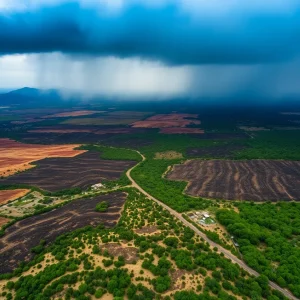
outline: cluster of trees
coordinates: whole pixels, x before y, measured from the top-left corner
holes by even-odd
[[[256,132],[254,138],[249,140],[247,143],[250,146],[234,155],[238,159],[277,159],[296,160],[300,160],[300,134],[298,130],[284,131],[284,132],[276,130],[277,131],[266,131]]]
[[[107,212],[109,205],[107,201],[103,201],[99,202],[96,206],[95,210],[98,212]]]
[[[129,160],[140,161],[141,157],[136,151],[128,149],[111,147],[107,146],[93,145],[86,145],[79,148],[83,150],[96,151],[101,153],[101,157],[102,159],[113,160]]]
[[[162,177],[162,176],[169,166],[170,166],[181,161],[175,160],[170,161],[166,160],[147,159],[147,160],[142,163],[136,168],[132,171],[132,175],[136,182],[152,195],[174,209],[180,212],[188,211],[194,209],[204,209],[208,207],[211,203],[209,200],[199,199],[183,194],[183,192],[187,184],[188,183],[183,182],[175,181],[168,180]]]
[[[246,263],[259,272],[264,274],[271,280],[276,281],[280,286],[290,289],[298,298],[300,294],[300,203],[286,203],[282,202],[277,204],[267,203],[262,204],[246,203],[242,203],[238,204],[239,214],[231,210],[217,210],[217,218],[237,240],[240,246],[240,250]]]
[[[193,231],[185,227],[168,212],[143,196],[136,190],[127,188],[128,198],[125,205],[124,212],[118,225],[113,229],[105,229],[102,225],[95,228],[89,226],[58,237],[54,243],[46,248],[44,240],[32,250],[36,255],[33,261],[28,264],[22,264],[14,273],[1,277],[8,279],[16,276],[20,277],[14,282],[10,280],[2,295],[9,299],[48,299],[60,293],[67,299],[75,299],[84,300],[92,297],[99,298],[106,293],[112,294],[115,299],[151,299],[164,298],[160,295],[172,287],[172,273],[175,267],[197,275],[201,275],[206,279],[203,287],[199,285],[196,291],[187,294],[183,291],[175,294],[175,299],[236,299],[236,296],[257,299],[266,298],[273,300],[283,299],[269,289],[266,278],[256,279],[250,277],[240,268],[211,249],[208,244],[195,235]],[[129,273],[123,256],[113,257],[110,253],[99,246],[99,240],[103,243],[125,241],[140,252],[136,259],[142,260],[142,268],[151,271],[153,278],[151,279],[141,276],[134,278],[140,283],[136,285],[133,283],[134,273]],[[44,261],[46,253],[50,253],[59,262],[51,263],[35,275],[21,276],[24,271],[28,271],[33,266],[37,266]],[[159,231],[152,235],[140,235],[135,230],[144,226],[146,221],[147,226],[151,225],[156,226]],[[105,269],[96,266],[94,257],[85,253],[86,246],[92,250],[93,255],[101,255]],[[151,285],[151,290],[145,286],[144,281]],[[165,300],[170,300],[172,297],[164,297]],[[83,265],[83,270],[78,268]],[[191,280],[187,278],[181,280]]]

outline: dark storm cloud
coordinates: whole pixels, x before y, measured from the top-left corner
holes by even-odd
[[[90,8],[83,8],[77,3],[56,4],[56,6],[40,7],[30,11],[21,11],[8,14],[0,11],[0,54],[31,53],[36,53],[58,51],[70,54],[127,57],[139,57],[147,59],[159,60],[169,64],[250,64],[287,61],[300,54],[300,6],[292,11],[281,13],[277,11],[245,13],[241,14],[238,10],[229,13],[211,17],[204,14],[193,16],[189,13],[180,9],[177,5],[171,3],[155,7],[146,6],[139,4],[129,5],[119,12],[110,14],[102,11]]]

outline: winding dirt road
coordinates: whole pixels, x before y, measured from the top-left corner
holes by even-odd
[[[238,264],[242,268],[250,274],[255,276],[259,276],[260,274],[248,266],[241,260],[239,259],[230,252],[218,244],[209,239],[206,235],[185,219],[182,215],[152,196],[140,187],[131,176],[131,171],[137,167],[140,163],[146,160],[145,156],[137,150],[134,150],[142,157],[142,161],[127,171],[126,174],[131,182],[133,187],[137,189],[143,194],[167,210],[175,217],[180,220],[183,224],[191,229],[208,243],[209,243],[211,247],[216,247],[220,253],[223,253],[225,257],[229,259],[234,263]],[[274,282],[269,281],[269,286],[274,289],[279,291],[287,298],[295,300],[299,300],[287,290],[282,288]]]

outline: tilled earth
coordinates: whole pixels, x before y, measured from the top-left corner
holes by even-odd
[[[167,175],[168,179],[184,181],[189,182],[186,192],[191,195],[196,196],[219,199],[236,200],[270,201],[291,200],[300,200],[300,162],[296,161],[255,160],[240,161],[222,160],[190,160],[183,164],[174,166],[173,170]]]
[[[52,211],[25,219],[18,222],[8,228],[4,236],[0,238],[0,274],[11,272],[23,261],[27,261],[33,257],[33,253],[29,250],[39,244],[42,239],[48,243],[53,241],[60,235],[90,225],[95,226],[102,224],[109,228],[115,226],[120,216],[120,213],[127,197],[125,193],[121,192],[116,192],[99,196],[92,198],[76,200]],[[95,206],[102,201],[108,201],[109,207],[107,212],[95,212]]]
[[[72,158],[49,158],[35,162],[37,166],[25,172],[13,175],[0,181],[1,184],[26,184],[32,186],[36,186],[47,191],[54,192],[65,189],[69,189],[75,187],[86,188],[92,185],[100,182],[104,180],[114,180],[119,179],[122,173],[129,168],[135,165],[136,161],[105,160],[101,159],[98,152],[87,152]]]

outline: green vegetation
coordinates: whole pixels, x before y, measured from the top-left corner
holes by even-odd
[[[49,299],[54,296],[66,299],[89,299],[93,296],[98,299],[107,293],[113,295],[114,299],[124,299],[125,295],[129,299],[206,299],[210,300],[223,299],[236,299],[241,296],[245,299],[285,299],[282,295],[269,289],[267,277],[263,276],[252,278],[237,266],[214,251],[190,229],[185,227],[167,211],[163,209],[133,189],[126,189],[128,196],[122,216],[117,227],[109,230],[100,225],[96,228],[88,227],[60,236],[49,246],[45,248],[45,240],[31,250],[36,254],[34,259],[27,264],[23,263],[13,273],[0,276],[7,281],[3,290],[6,299]],[[115,256],[109,251],[103,249],[104,245],[117,245],[121,241],[137,251],[136,261],[129,263],[123,255]],[[182,283],[189,281],[190,285],[189,292],[183,287],[175,288],[174,293],[167,297],[164,293],[174,286],[175,282],[173,277],[176,272],[182,272]],[[136,229],[143,228],[147,225],[156,226],[158,231],[153,235],[136,234]],[[130,264],[135,264],[137,260],[141,260],[143,264],[135,271],[131,270]],[[95,263],[99,258],[103,265]],[[29,271],[29,275],[23,275],[25,271]],[[29,270],[35,270],[34,274]]]
[[[77,149],[85,150],[96,151],[101,153],[101,157],[102,159],[113,160],[129,160],[140,161],[141,159],[140,155],[133,150],[128,149],[111,147],[107,146],[93,145],[86,145],[79,148]]]
[[[150,146],[140,148],[140,150],[147,159],[132,171],[133,177],[139,185],[153,196],[167,204],[167,205],[180,212],[188,211],[194,209],[204,209],[211,204],[211,201],[189,196],[184,194],[184,190],[187,184],[186,182],[173,181],[163,178],[163,174],[167,171],[170,166],[180,163],[185,160],[173,159],[174,160],[155,159],[156,152],[174,151],[185,154],[187,147],[204,147],[224,143],[214,141],[202,140],[184,135],[177,135],[173,136],[167,135],[156,135],[155,143]]]
[[[296,130],[292,130],[290,131],[276,131],[260,132],[252,133],[253,138],[248,140],[247,144],[250,146],[241,151],[236,155],[236,159],[277,159],[296,160],[300,160],[300,131]]]
[[[99,212],[107,212],[109,205],[106,201],[102,201],[100,202],[96,205],[96,209],[95,210]]]
[[[244,203],[238,203],[237,206],[240,211],[239,214],[231,210],[221,210],[217,211],[217,217],[221,224],[225,225],[230,234],[232,234],[239,244],[241,252],[246,263],[260,273],[265,275],[271,280],[276,281],[281,287],[290,289],[297,297],[300,297],[300,203],[285,203],[281,202],[276,204],[266,203],[262,204]]]

